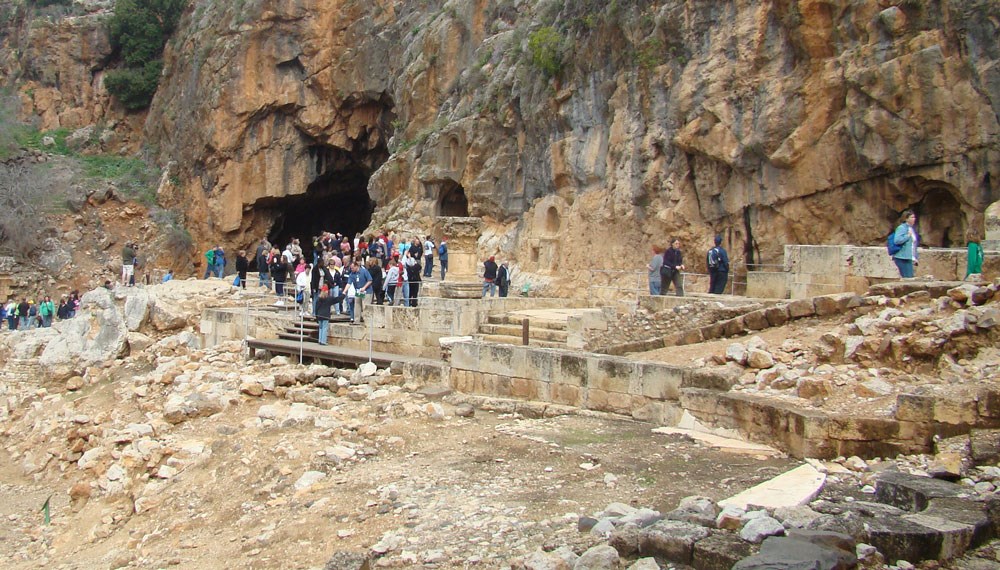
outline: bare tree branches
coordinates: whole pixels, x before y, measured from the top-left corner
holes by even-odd
[[[32,170],[29,166],[17,160],[6,164],[0,164],[0,249],[16,255],[25,257],[29,256],[39,248],[42,231],[48,226],[45,205],[48,199],[47,192],[41,185],[32,184]]]

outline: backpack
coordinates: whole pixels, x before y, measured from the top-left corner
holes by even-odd
[[[718,269],[720,264],[721,258],[716,248],[713,248],[709,251],[708,256],[707,265],[710,270]]]
[[[894,240],[895,230],[890,232],[887,238],[887,250],[889,255],[893,256],[899,252],[902,248],[902,245],[897,245]]]
[[[441,256],[445,255],[447,253],[447,249],[446,245],[443,243],[439,245],[438,250],[438,255]]]

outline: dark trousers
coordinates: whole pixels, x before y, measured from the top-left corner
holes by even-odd
[[[418,307],[418,295],[420,286],[420,282],[414,282],[412,280],[409,284],[409,307]]]
[[[710,270],[710,282],[709,293],[714,294],[724,294],[728,279],[728,271],[722,270]]]
[[[673,284],[676,296],[684,296],[683,283],[683,279],[681,271],[677,270],[668,270],[667,274],[662,276],[662,285],[661,294],[666,295],[670,288],[670,285]]]

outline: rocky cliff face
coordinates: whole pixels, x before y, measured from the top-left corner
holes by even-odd
[[[982,231],[984,210],[1000,197],[1000,52],[996,0],[916,1],[741,0],[737,2],[642,0],[637,2],[476,0],[470,1],[244,0],[195,2],[168,48],[164,79],[146,120],[144,135],[174,174],[160,192],[161,202],[183,208],[199,238],[246,246],[262,235],[311,234],[322,227],[352,231],[378,228],[423,234],[435,228],[437,216],[468,215],[485,218],[481,254],[498,253],[538,280],[568,277],[586,280],[588,268],[633,269],[646,262],[648,246],[674,235],[685,240],[688,256],[699,260],[715,234],[722,234],[738,263],[779,263],[785,243],[878,243],[902,208],[917,209],[925,244],[964,245],[967,229]]]

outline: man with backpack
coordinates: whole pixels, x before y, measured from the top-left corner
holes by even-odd
[[[206,264],[207,262],[206,269],[203,279],[207,279],[214,274],[215,268],[215,248],[211,248],[205,252]]]
[[[722,236],[717,235],[714,240],[715,246],[708,251],[706,259],[710,278],[709,294],[723,294],[728,280],[729,266],[729,259],[726,250],[721,246],[722,240]]]

